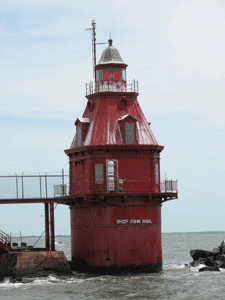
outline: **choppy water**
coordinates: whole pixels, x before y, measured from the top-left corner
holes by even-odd
[[[184,264],[192,261],[188,251],[195,248],[209,250],[219,245],[225,238],[225,233],[205,233],[203,234],[193,233],[191,234],[163,234],[163,259],[164,264],[163,271],[158,274],[147,274],[119,276],[108,276],[110,275],[92,277],[84,274],[75,273],[71,276],[58,277],[53,275],[46,278],[24,279],[26,283],[12,283],[7,279],[0,284],[0,299],[30,300],[45,299],[63,300],[66,299],[131,299],[202,299],[225,299],[225,270],[221,272],[198,272],[198,268],[186,268]],[[68,259],[70,259],[70,237],[58,237],[56,240],[56,249],[64,251]],[[23,240],[31,245],[35,242],[35,238],[27,238]]]

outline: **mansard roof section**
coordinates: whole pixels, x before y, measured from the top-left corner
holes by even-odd
[[[134,121],[136,134],[135,143],[137,145],[152,145],[157,146],[158,144],[152,132],[148,122],[143,113],[136,99],[132,98],[127,99],[127,107],[120,107],[121,98],[107,95],[107,96],[94,99],[94,109],[90,109],[88,102],[82,118],[78,118],[75,123],[77,125],[83,125],[84,132],[82,134],[83,146],[112,145],[124,145],[124,139],[121,138],[119,124]],[[75,137],[70,149],[77,148],[76,138]]]

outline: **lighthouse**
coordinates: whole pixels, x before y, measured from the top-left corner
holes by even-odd
[[[75,135],[70,148],[64,152],[69,156],[70,174],[70,195],[74,198],[70,204],[71,220],[71,242],[72,264],[74,269],[82,272],[103,273],[107,274],[125,272],[158,272],[162,270],[161,215],[161,207],[163,202],[177,198],[177,182],[170,180],[160,181],[160,154],[164,147],[158,144],[139,104],[137,98],[139,94],[137,81],[128,82],[126,74],[127,66],[110,37],[107,47],[103,52],[98,63],[94,67],[94,82],[87,84],[86,89],[87,104],[82,117],[78,118],[75,122]]]

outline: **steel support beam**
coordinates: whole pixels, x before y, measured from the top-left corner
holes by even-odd
[[[45,208],[45,246],[46,250],[50,250],[50,246],[49,233],[49,203],[46,203],[44,204]]]
[[[54,251],[55,251],[55,235],[54,220],[54,203],[50,203],[50,223],[51,239],[51,250]]]

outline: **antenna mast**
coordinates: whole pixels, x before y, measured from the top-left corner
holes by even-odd
[[[94,19],[92,21],[92,28],[88,28],[85,30],[91,30],[92,32],[92,49],[93,65],[93,72],[94,82],[96,82],[96,72],[95,68],[96,64],[96,29],[95,31],[96,27],[96,23]]]

